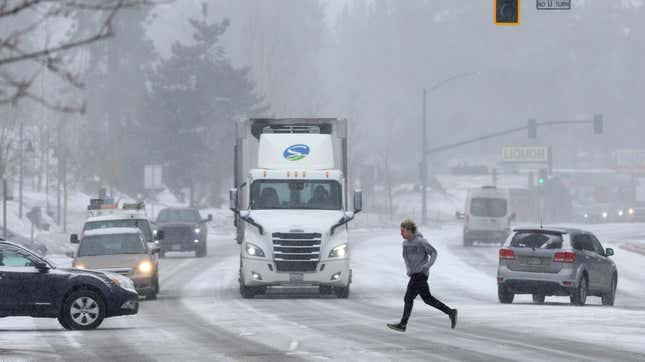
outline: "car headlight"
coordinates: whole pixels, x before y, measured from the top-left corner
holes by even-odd
[[[263,257],[265,256],[264,252],[261,248],[254,244],[246,242],[246,251],[248,255],[252,256]]]
[[[199,229],[198,227],[194,229],[194,232],[197,234],[199,234],[201,230],[200,231],[200,227]]]
[[[630,215],[634,215],[635,211],[633,208],[630,208],[628,211],[628,212]]]
[[[622,217],[623,215],[623,210],[619,210],[618,212],[618,216]]]
[[[607,218],[608,217],[608,213],[607,212],[603,212],[602,214],[602,218]]]
[[[79,262],[75,262],[73,266],[74,268],[79,269],[86,269],[86,267],[83,263]]]
[[[147,274],[152,272],[153,268],[153,266],[151,262],[147,260],[144,260],[138,263],[137,269],[139,272]]]
[[[158,233],[158,232],[155,228],[153,231],[153,235],[156,237]]]
[[[134,285],[134,284],[131,279],[125,277],[114,273],[109,273],[110,280],[111,280],[113,284],[123,289],[130,290],[128,291],[136,292]]]
[[[347,254],[347,244],[342,244],[332,249],[329,254],[329,257],[345,257]]]

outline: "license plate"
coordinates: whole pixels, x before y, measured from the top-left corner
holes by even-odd
[[[182,250],[181,249],[181,245],[172,245],[171,250],[176,251]]]
[[[528,260],[528,264],[531,265],[540,265],[542,264],[542,260],[538,258],[529,258]]]
[[[303,273],[290,273],[290,277],[289,278],[290,282],[302,282],[304,281],[304,277]]]

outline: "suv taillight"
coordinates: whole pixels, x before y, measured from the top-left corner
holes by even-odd
[[[576,256],[577,255],[573,252],[568,251],[566,252],[556,252],[553,257],[553,262],[571,263],[575,262]]]
[[[499,249],[499,255],[500,259],[504,259],[511,260],[515,259],[515,255],[513,250],[509,249],[507,249],[501,248],[503,249]]]

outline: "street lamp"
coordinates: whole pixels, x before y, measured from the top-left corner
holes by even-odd
[[[455,74],[437,82],[428,88],[423,88],[422,113],[422,130],[421,134],[422,142],[421,153],[422,153],[420,169],[422,190],[422,224],[426,224],[427,220],[427,195],[426,191],[427,187],[427,141],[426,134],[427,136],[426,107],[426,102],[427,94],[432,93],[447,83],[453,80],[474,76],[479,74],[479,72],[464,72]]]

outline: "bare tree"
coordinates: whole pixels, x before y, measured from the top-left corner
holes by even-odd
[[[120,10],[131,7],[150,5],[171,0],[0,0],[0,106],[8,104],[15,105],[21,100],[28,99],[51,109],[64,112],[85,112],[85,101],[65,102],[45,98],[32,91],[33,82],[44,72],[52,73],[65,84],[75,89],[82,89],[84,84],[64,56],[71,50],[108,38],[113,35],[112,23],[114,18]],[[78,38],[66,38],[56,42],[48,42],[40,46],[34,46],[33,38],[43,34],[43,26],[47,21],[72,22],[79,12],[96,17],[98,21],[95,29],[90,33]],[[18,72],[17,65],[25,65]]]

